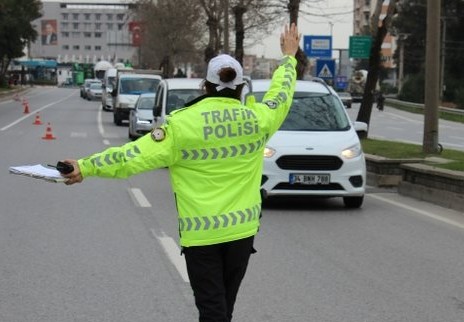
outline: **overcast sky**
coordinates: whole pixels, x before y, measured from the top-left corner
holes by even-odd
[[[349,41],[349,36],[351,36],[353,31],[353,0],[322,0],[314,2],[308,10],[307,6],[304,10],[319,15],[324,15],[321,17],[300,14],[299,19],[299,30],[303,36],[308,35],[330,35],[332,29],[333,43],[333,49],[348,49]],[[280,58],[281,54],[279,42],[279,38],[282,28],[279,28],[275,33],[253,46],[245,49],[246,54],[252,54],[269,58]],[[303,38],[300,45],[303,46]]]

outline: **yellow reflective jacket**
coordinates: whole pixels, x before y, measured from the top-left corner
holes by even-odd
[[[83,178],[92,176],[120,178],[159,168],[168,167],[178,211],[180,242],[181,246],[196,246],[216,244],[241,239],[255,235],[258,231],[261,208],[260,188],[263,162],[263,152],[267,141],[278,129],[287,115],[294,92],[296,76],[296,59],[287,55],[274,73],[270,89],[264,97],[262,103],[256,103],[246,106],[236,99],[220,97],[207,97],[190,106],[171,113],[162,129],[157,130],[159,135],[156,141],[150,133],[120,147],[113,147],[78,161]]]

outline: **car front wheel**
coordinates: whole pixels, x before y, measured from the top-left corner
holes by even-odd
[[[359,208],[362,206],[363,202],[364,196],[354,196],[352,197],[343,197],[343,200],[345,208],[351,208],[351,209],[355,208]]]

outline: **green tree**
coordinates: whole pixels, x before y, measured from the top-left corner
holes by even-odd
[[[42,4],[40,0],[0,0],[0,86],[5,86],[6,74],[10,62],[14,59],[24,55],[24,49],[29,42],[35,41],[38,36],[31,23],[32,21],[41,17],[41,12]]]
[[[462,57],[464,53],[464,4],[462,0],[442,0],[441,31],[442,35],[441,40],[443,70],[444,100],[452,101],[456,99],[456,94],[464,89],[461,78],[464,73],[464,66],[462,63]],[[398,14],[393,21],[393,34],[397,36],[407,36],[404,42],[404,56],[403,63],[406,82],[413,82],[419,76],[424,73],[425,67],[426,22],[427,0],[409,0],[399,2]],[[424,94],[422,85],[418,87],[417,83],[409,84],[408,91],[400,94],[403,99],[418,102],[423,101]],[[395,59],[398,60],[399,52],[395,52]],[[415,93],[415,91],[420,91],[420,93]],[[415,94],[410,96],[407,94]]]

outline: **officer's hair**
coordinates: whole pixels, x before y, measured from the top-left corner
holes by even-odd
[[[219,77],[222,82],[227,83],[233,81],[236,77],[236,70],[231,67],[227,67],[222,69],[221,69],[218,74],[219,74]]]
[[[237,85],[235,90],[229,88],[225,88],[217,92],[217,87],[218,85],[205,80],[204,84],[207,94],[215,96],[227,97],[239,99],[241,98],[241,92],[244,84]],[[236,71],[231,67],[227,67],[221,69],[218,74],[221,81],[225,83],[233,81],[236,77]]]

